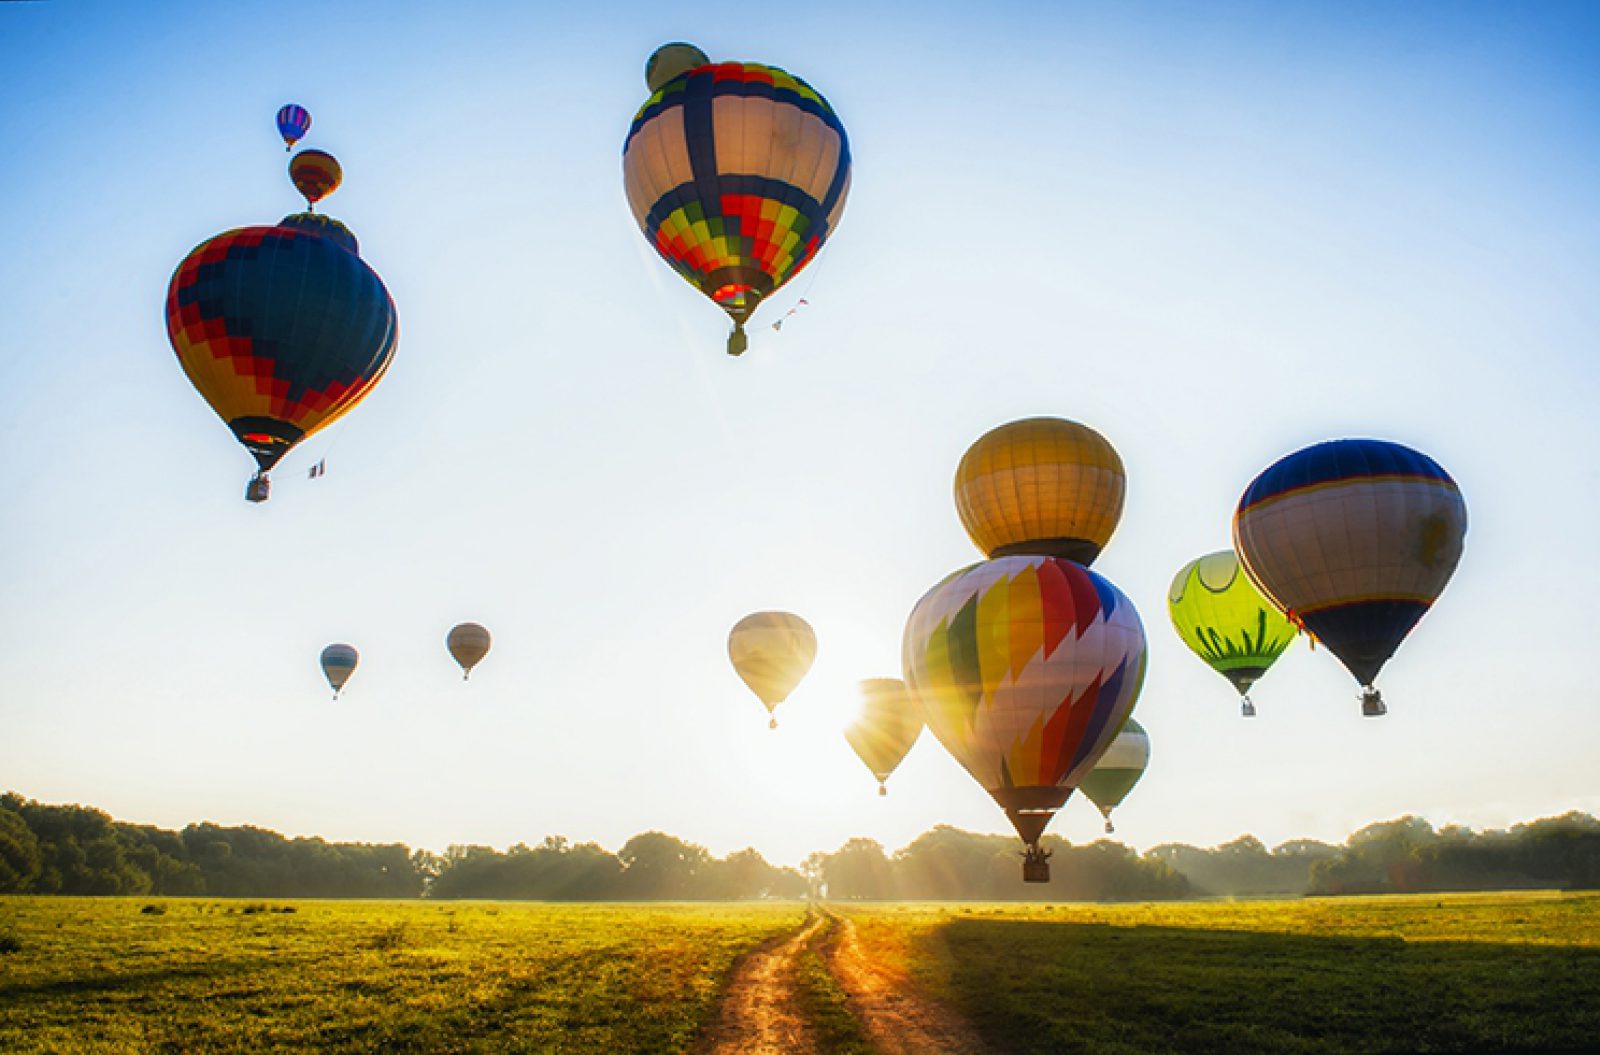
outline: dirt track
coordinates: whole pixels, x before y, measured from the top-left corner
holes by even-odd
[[[735,964],[713,1025],[696,1050],[703,1055],[818,1055],[813,1029],[801,1011],[796,990],[796,958],[817,935],[825,924],[825,916],[812,912],[805,926],[793,935],[749,953]]]
[[[802,928],[789,937],[760,947],[735,963],[713,1024],[695,1050],[698,1055],[823,1055],[797,992],[797,957],[809,947],[817,947],[874,1050],[885,1055],[988,1055],[966,1022],[946,1008],[915,994],[901,975],[870,959],[859,944],[852,921],[825,909],[815,909]]]
[[[825,960],[875,1049],[883,1055],[985,1055],[986,1050],[968,1024],[948,1008],[916,995],[903,976],[868,958],[857,940],[854,924],[848,918],[829,914],[837,921],[835,932],[825,950]]]

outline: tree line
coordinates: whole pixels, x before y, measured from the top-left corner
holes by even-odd
[[[703,847],[654,831],[636,835],[616,851],[555,836],[502,851],[482,846],[453,846],[441,854],[397,844],[331,843],[319,838],[290,838],[261,828],[192,824],[177,832],[116,821],[103,811],[79,805],[47,805],[10,793],[0,797],[0,894],[587,900],[725,900],[822,896],[839,899],[1154,900],[1201,896],[1290,896],[1532,888],[1600,888],[1600,821],[1578,811],[1501,830],[1475,831],[1455,825],[1436,830],[1425,820],[1410,816],[1366,826],[1340,846],[1301,838],[1270,848],[1249,834],[1211,849],[1170,842],[1141,853],[1106,838],[1078,846],[1051,835],[1043,841],[1053,855],[1050,884],[1022,884],[1016,839],[937,826],[893,853],[871,839],[851,839],[833,853],[813,853],[799,869],[775,866],[751,848],[717,858]]]

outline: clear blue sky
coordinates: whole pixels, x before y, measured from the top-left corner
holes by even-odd
[[[1153,766],[1118,818],[1130,843],[1346,835],[1355,825],[1407,812],[1484,826],[1600,804],[1593,614],[1599,590],[1600,10],[1589,4],[768,5],[729,10],[697,5],[54,3],[0,6],[0,786],[166,826],[204,818],[337,838],[506,844],[557,833],[610,845],[655,826],[724,852],[750,844],[783,863],[863,834],[895,847],[937,822],[1002,831],[999,810],[928,738],[880,798],[839,734],[856,678],[897,674],[903,619],[927,586],[975,557],[949,500],[954,464],[973,437],[1012,417],[1051,413],[1091,423],[1119,448],[1130,472],[1127,514],[1097,567],[1134,598],[1151,637],[1151,672],[1136,712],[1152,736]],[[1283,452],[1337,435],[1378,435],[1429,451],[1464,487],[1472,523],[1458,577],[1381,679],[1392,715],[1363,722],[1348,675],[1299,645],[1257,689],[1262,718],[1242,723],[1228,686],[1184,650],[1164,615],[1166,583],[1184,561],[1227,544],[1229,514],[1248,479]],[[650,50],[669,38],[794,70],[829,97],[850,131],[856,164],[852,198],[833,244],[768,310],[811,301],[779,335],[759,328],[744,360],[724,357],[724,320],[648,251],[623,202],[619,155]],[[358,412],[287,459],[267,506],[241,500],[250,461],[185,381],[165,338],[161,303],[172,267],[204,237],[295,210],[271,116],[288,100],[312,110],[312,144],[340,156],[347,180],[325,209],[350,224],[398,303],[402,338],[392,371]],[[821,656],[774,733],[725,662],[725,630],[747,610],[795,609],[819,630]],[[442,651],[444,632],[463,618],[491,626],[497,647],[467,686]],[[340,703],[329,701],[315,658],[334,639],[360,647],[364,662]],[[1078,841],[1098,833],[1094,810],[1073,801],[1053,829]]]

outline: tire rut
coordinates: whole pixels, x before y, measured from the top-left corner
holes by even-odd
[[[716,1018],[693,1050],[697,1055],[821,1055],[813,1028],[800,1007],[797,991],[797,956],[814,941],[828,920],[822,914],[812,911],[805,926],[790,936],[775,940],[745,955],[735,964],[717,1010]]]
[[[823,909],[834,924],[832,938],[824,944],[824,961],[845,995],[849,1005],[875,1049],[883,1055],[988,1055],[988,1050],[968,1023],[947,1007],[917,995],[904,975],[869,958],[860,946],[852,920]]]

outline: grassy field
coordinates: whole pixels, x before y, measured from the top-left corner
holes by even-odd
[[[582,906],[541,904],[0,898],[0,1052],[241,1052],[290,1051],[664,1053],[685,1051],[709,1015],[737,955],[804,923],[804,905]],[[836,906],[853,920],[862,949],[919,990],[965,1014],[997,1055],[1079,1052],[1593,1051],[1600,1042],[1600,895],[1505,894],[1256,902],[1046,906],[913,904]],[[871,1050],[822,958],[808,949],[797,962],[800,1003],[829,1051],[865,1055]]]
[[[529,904],[0,898],[0,1050],[7,1053],[344,1051],[433,1052],[670,1053],[684,1051],[715,999],[722,978],[734,957],[767,938],[796,929],[806,916],[803,905],[621,907]]]
[[[1600,895],[1505,894],[1100,906],[904,905],[848,908],[862,943],[875,957],[900,966],[918,988],[963,1012],[997,1053],[1512,1051],[1600,1051]]]

